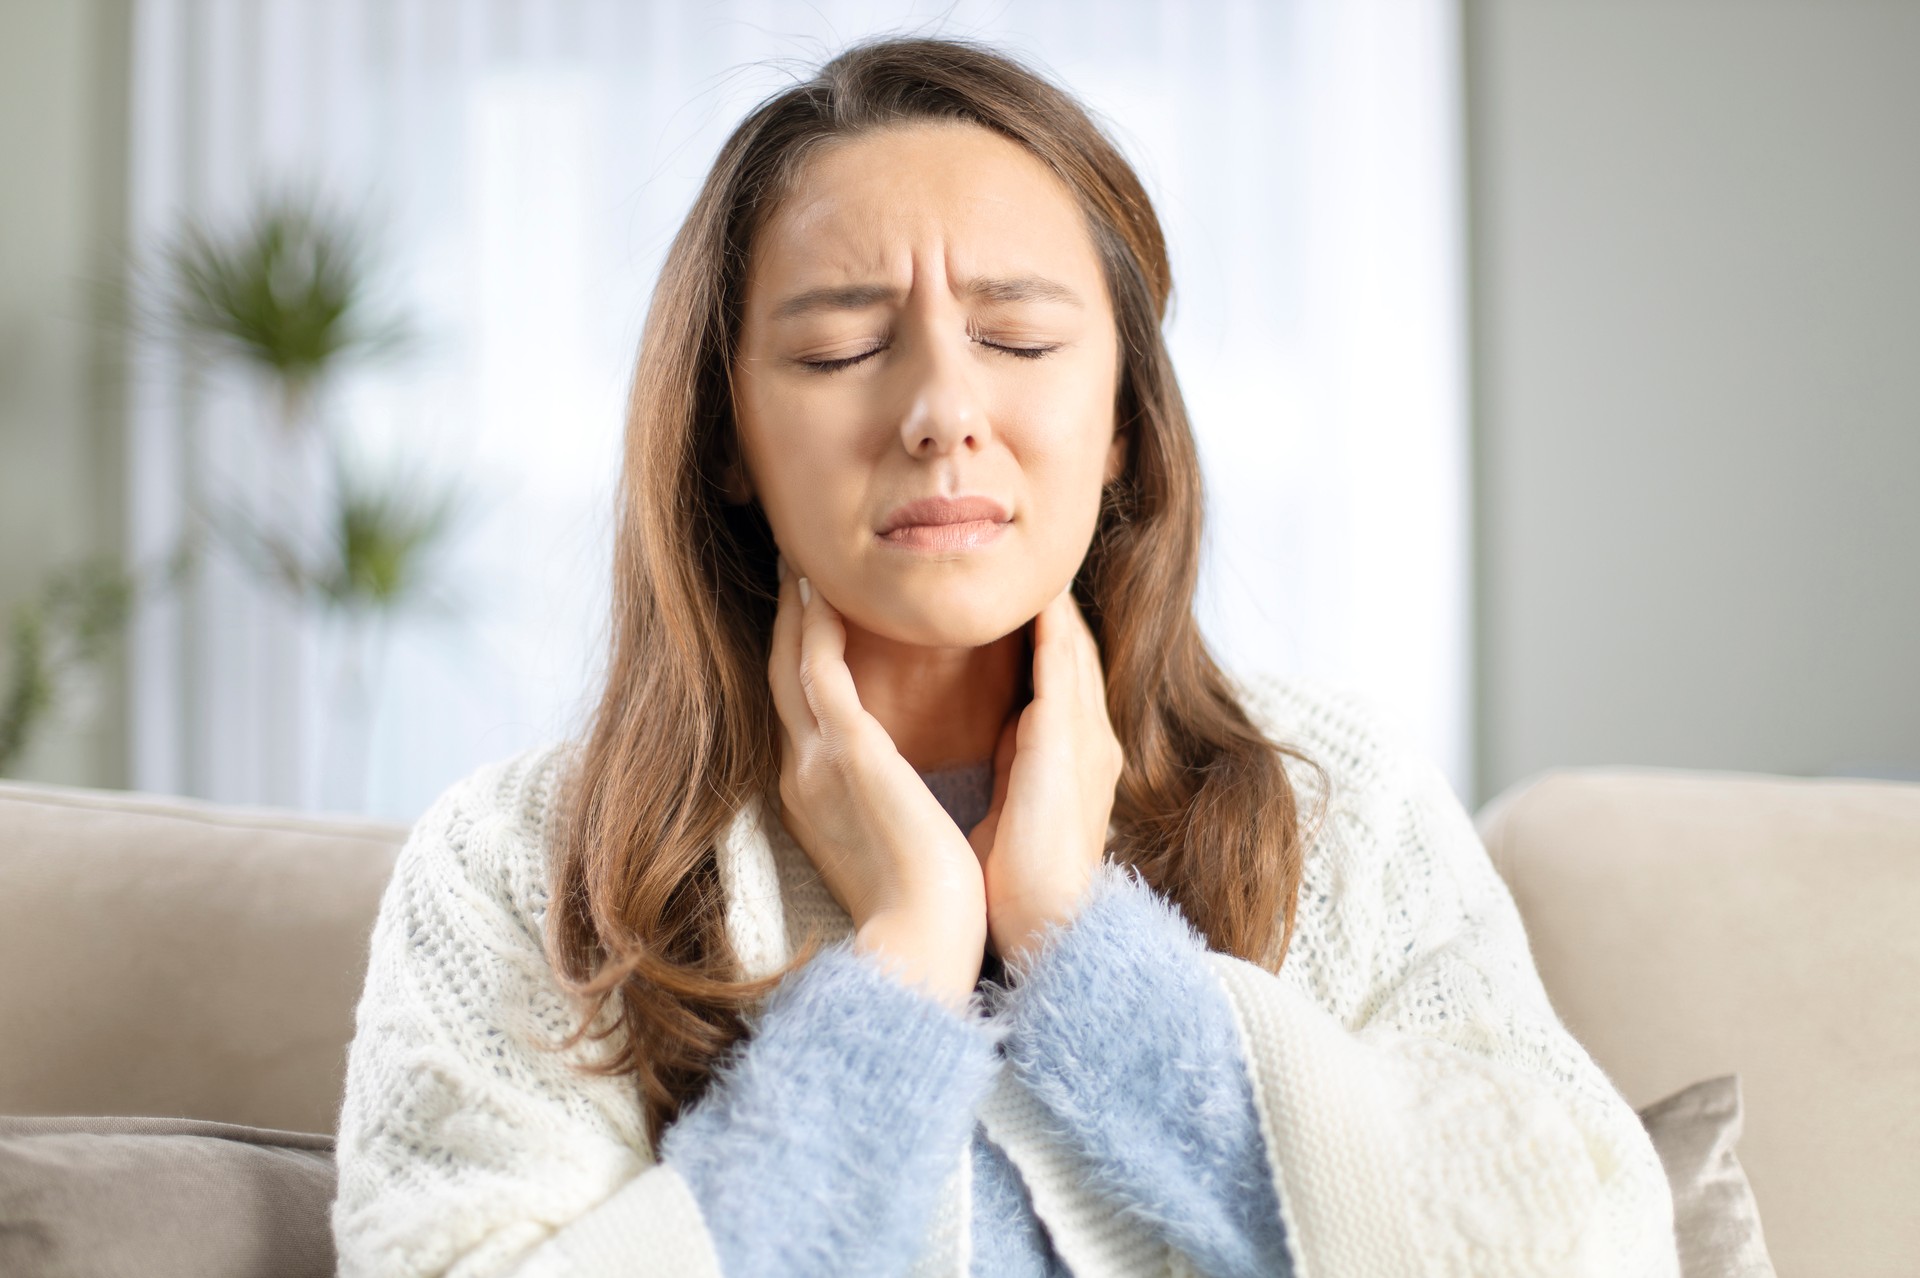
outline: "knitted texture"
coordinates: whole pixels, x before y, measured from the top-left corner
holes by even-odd
[[[985,817],[991,805],[994,764],[990,758],[975,763],[950,766],[921,772],[921,779],[962,831],[968,832]]]
[[[720,1270],[696,1205],[677,1173],[649,1156],[641,1111],[629,1081],[587,1075],[571,1068],[585,1053],[546,1050],[565,1038],[574,1016],[543,957],[539,934],[548,899],[542,854],[559,751],[549,748],[485,766],[444,792],[418,821],[398,857],[372,929],[367,977],[357,1009],[336,1140],[337,1192],[331,1219],[341,1275],[449,1275],[464,1278],[515,1272],[524,1276],[646,1275],[718,1278]]]
[[[912,1261],[939,1206],[944,1179],[969,1152],[976,1105],[1000,1063],[985,1027],[901,982],[871,958],[840,944],[823,951],[779,987],[751,1028],[751,1037],[723,1064],[705,1095],[665,1132],[660,1157],[681,1172],[703,1210],[726,1274],[832,1278],[896,1274]]]
[[[1307,847],[1295,938],[1280,974],[1213,952],[1202,956],[1229,1000],[1299,1278],[1360,1274],[1676,1276],[1670,1192],[1653,1146],[1630,1106],[1551,1012],[1514,905],[1447,783],[1382,715],[1354,697],[1308,682],[1261,678],[1241,682],[1242,703],[1267,735],[1297,746],[1332,772],[1328,817]],[[343,1275],[719,1274],[711,1237],[684,1178],[650,1154],[630,1081],[586,1076],[540,1045],[564,1036],[572,1013],[543,960],[546,824],[554,782],[571,755],[554,745],[485,766],[449,789],[414,827],[381,904],[351,1050],[336,1155],[341,1183],[332,1221]],[[1012,1069],[1001,1069],[978,1109],[987,1130],[1015,1165],[1059,1257],[1075,1275],[1184,1275],[1192,1266],[1165,1239],[1097,1191],[1088,1154],[1058,1135],[1060,1122]],[[809,932],[830,943],[851,935],[851,924],[782,826],[771,794],[746,802],[717,843],[728,930],[749,975],[777,967]],[[915,1275],[967,1273],[970,1159],[945,1178]],[[1307,815],[1317,799],[1313,772],[1285,758]]]
[[[970,1223],[972,1228],[970,1266],[971,1278],[1062,1278],[1065,1272],[1051,1247],[1019,1173],[1003,1152],[987,1138],[983,1127],[976,1123],[971,1149],[973,1164],[973,1198]]]
[[[1205,960],[1206,944],[1172,905],[1127,869],[1103,862],[1068,925],[1048,927],[1035,950],[1013,966],[1011,989],[993,992],[994,1016],[1004,1021],[1005,1056],[1021,1082],[1056,1121],[1048,1135],[1074,1145],[1087,1159],[1090,1187],[1121,1213],[1132,1216],[1212,1278],[1286,1278],[1293,1270],[1232,1007]]]
[[[1278,975],[1218,952],[1206,956],[1226,985],[1241,1030],[1301,1278],[1354,1274],[1667,1276],[1679,1274],[1670,1190],[1650,1139],[1628,1103],[1557,1018],[1540,981],[1516,905],[1439,768],[1408,744],[1398,725],[1358,697],[1314,685],[1260,679],[1244,686],[1242,699],[1257,720],[1305,745],[1333,774],[1329,816],[1307,857],[1292,948]],[[1299,778],[1306,803],[1319,799],[1304,771]]]
[[[983,1126],[975,1122],[972,1146],[973,1197],[969,1218],[971,1237],[970,1273],[976,1278],[1059,1278],[1065,1273],[1048,1240],[1017,1169],[988,1137]],[[990,757],[982,761],[920,772],[921,778],[959,828],[969,833],[991,807],[994,764]],[[997,956],[988,953],[983,959],[982,990],[1004,979],[1004,968]]]

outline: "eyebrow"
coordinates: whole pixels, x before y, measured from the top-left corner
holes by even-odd
[[[884,302],[897,302],[904,297],[902,290],[879,284],[825,286],[806,290],[788,297],[777,305],[772,314],[773,320],[783,320],[822,310],[859,310]],[[1012,277],[977,277],[963,283],[962,292],[969,296],[996,303],[1011,303],[1031,301],[1053,301],[1084,307],[1084,302],[1074,290],[1056,281],[1035,274]]]

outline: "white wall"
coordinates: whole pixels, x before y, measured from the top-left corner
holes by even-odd
[[[1920,3],[1743,0],[1469,0],[1466,33],[1475,326],[1479,775],[1481,797],[1548,765],[1628,763],[1812,774],[1839,771],[1920,776]]]
[[[122,484],[115,341],[95,318],[89,285],[112,276],[125,197],[127,36],[130,21],[125,0],[21,0],[0,5],[0,280],[0,638],[16,601],[37,591],[46,575],[86,556],[118,548]],[[14,773],[21,777],[100,785],[122,785],[125,775],[119,665],[112,662],[91,703],[40,733]]]

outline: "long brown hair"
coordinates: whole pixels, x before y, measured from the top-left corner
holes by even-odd
[[[729,384],[752,236],[817,146],[910,120],[965,121],[1006,135],[1047,164],[1079,201],[1103,262],[1123,349],[1115,424],[1131,436],[1126,472],[1105,490],[1095,536],[1072,586],[1103,653],[1110,720],[1126,757],[1114,802],[1110,859],[1129,865],[1177,906],[1213,948],[1278,970],[1292,938],[1304,840],[1295,795],[1277,750],[1319,765],[1257,731],[1207,648],[1193,614],[1202,536],[1202,486],[1196,447],[1162,335],[1172,284],[1163,233],[1138,177],[1081,105],[1043,77],[1002,53],[970,42],[913,38],[863,42],[757,107],[728,138],[668,253],[647,317],[628,406],[613,563],[611,651],[606,684],[564,788],[554,841],[547,943],[557,974],[585,1011],[569,1046],[599,1020],[595,1040],[622,1029],[616,1054],[583,1068],[635,1078],[651,1141],[705,1088],[717,1060],[746,1034],[746,1012],[813,950],[806,946],[782,972],[747,981],[727,937],[715,843],[742,802],[778,793],[778,729],[766,673],[777,583],[774,540],[758,506],[728,503],[723,478],[737,457]]]

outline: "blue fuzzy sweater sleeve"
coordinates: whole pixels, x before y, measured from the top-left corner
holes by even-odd
[[[1203,959],[1205,944],[1173,906],[1128,871],[1104,862],[1077,915],[1067,926],[1050,928],[1036,951],[1009,969],[1010,987],[995,994],[1007,1063],[1092,1162],[1094,1189],[1151,1228],[1212,1278],[1292,1278],[1293,1264],[1231,1006]]]
[[[661,1136],[661,1158],[681,1172],[700,1208],[727,1278],[764,1275],[829,1276],[902,1273],[918,1251],[945,1182],[967,1152],[978,1104],[999,1067],[991,1033],[982,1020],[946,1007],[843,942],[825,949],[774,989],[750,1035],[717,1071],[708,1091]]]

